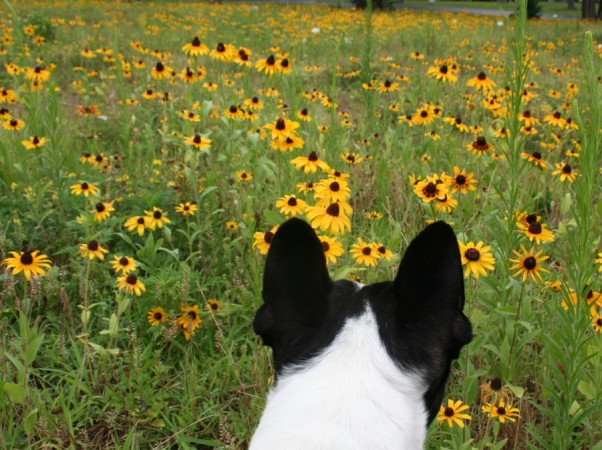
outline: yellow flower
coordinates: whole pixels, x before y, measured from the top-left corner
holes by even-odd
[[[519,259],[509,259],[516,264],[509,269],[517,271],[512,276],[517,277],[523,274],[523,282],[525,282],[529,275],[533,281],[542,280],[541,272],[550,272],[539,265],[539,264],[549,258],[549,256],[542,256],[543,250],[541,250],[536,254],[534,254],[534,249],[527,251],[525,247],[521,245],[522,254],[513,250],[513,252]]]
[[[462,265],[466,266],[465,272],[465,276],[469,276],[471,272],[476,280],[481,276],[487,277],[487,271],[494,271],[495,258],[490,251],[491,246],[485,246],[481,240],[475,245],[472,241],[465,244],[460,240],[459,243]]]
[[[103,261],[105,256],[108,252],[108,250],[104,248],[95,240],[91,240],[86,244],[79,244],[79,251],[80,255],[84,258],[88,258],[92,260],[95,258],[100,259],[98,260]]]
[[[193,306],[182,306],[180,310],[184,312],[184,314],[175,320],[176,325],[181,329],[184,334],[186,341],[190,340],[191,337],[195,330],[200,327],[202,322],[199,313],[199,308],[198,304]]]
[[[113,201],[109,202],[98,202],[95,207],[95,209],[89,212],[94,214],[93,220],[97,222],[101,222],[105,220],[109,217],[111,212],[115,211],[113,205]]]
[[[117,279],[118,289],[120,290],[124,290],[127,294],[132,295],[141,296],[142,292],[146,291],[145,285],[141,282],[135,274],[131,273],[123,276]]]
[[[343,247],[341,243],[335,238],[324,235],[319,235],[318,238],[322,245],[327,262],[336,263],[336,259],[344,253]]]
[[[197,205],[195,203],[187,202],[185,203],[181,203],[175,208],[176,212],[180,213],[182,216],[191,215],[191,216],[195,214],[198,209]]]
[[[447,407],[441,406],[439,412],[437,416],[437,420],[439,423],[446,422],[448,427],[452,428],[455,424],[456,425],[463,429],[465,426],[463,420],[471,420],[472,417],[470,415],[463,412],[470,408],[469,406],[464,404],[461,400],[455,402],[448,398]]]
[[[114,256],[112,263],[111,263],[116,273],[120,272],[125,275],[129,274],[129,273],[134,271],[137,267],[136,261],[132,258],[125,256]]]
[[[12,270],[12,275],[16,275],[22,272],[28,282],[32,277],[35,278],[40,275],[45,276],[46,275],[45,268],[49,268],[51,266],[51,262],[46,255],[40,254],[38,250],[32,252],[26,251],[18,253],[14,251],[9,252],[13,257],[6,258],[2,263],[7,266],[7,269]]]
[[[43,137],[40,138],[36,136],[34,136],[22,141],[22,144],[26,149],[31,150],[42,147],[48,140],[47,138]]]
[[[351,231],[351,222],[348,216],[353,212],[351,206],[346,203],[340,202],[342,203],[332,203],[327,206],[319,205],[313,206],[308,206],[307,211],[307,218],[311,223],[312,227],[324,231],[328,231],[332,233],[344,235],[346,231]]]
[[[519,417],[519,409],[514,407],[510,404],[505,402],[504,399],[500,399],[498,404],[487,404],[482,407],[482,411],[487,414],[488,414],[490,418],[496,418],[500,423],[504,423],[507,420],[511,422],[515,422],[517,417]]]
[[[78,196],[83,194],[86,198],[90,195],[96,195],[100,192],[99,188],[92,184],[85,182],[81,182],[75,184],[70,187],[72,194]]]
[[[253,247],[258,249],[261,255],[267,254],[276,232],[279,226],[273,226],[269,231],[265,232],[255,232],[253,235],[254,240]]]
[[[164,223],[171,223],[171,221],[164,215],[162,210],[158,208],[153,207],[152,211],[144,211],[146,215],[145,217],[145,221],[148,225],[150,229],[154,230],[156,228],[162,228]]]
[[[161,323],[165,323],[169,320],[166,313],[162,307],[155,307],[148,311],[147,315],[147,319],[152,326],[156,326]]]
[[[281,213],[285,215],[294,217],[299,214],[303,214],[308,204],[303,200],[299,199],[294,195],[286,195],[276,201],[275,206],[279,209]]]
[[[358,238],[356,243],[351,246],[350,253],[353,257],[357,263],[370,267],[376,265],[381,255],[377,252],[373,243],[367,243],[360,238]]]
[[[147,226],[150,228],[150,222],[143,216],[133,216],[127,220],[124,224],[128,231],[132,232],[136,231],[140,237],[143,235],[145,231]]]

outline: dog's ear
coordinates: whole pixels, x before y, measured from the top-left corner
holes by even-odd
[[[458,243],[452,228],[444,222],[436,222],[424,229],[411,243],[404,256],[394,283],[395,294],[398,299],[398,318],[411,326],[416,327],[418,332],[432,336],[433,342],[442,345],[451,358],[457,358],[460,348],[472,339],[470,323],[462,312],[464,305],[464,292],[463,273]]]
[[[311,226],[301,219],[290,219],[279,227],[271,244],[267,257],[264,276],[263,291],[264,303],[257,313],[253,324],[255,332],[261,336],[264,343],[274,348],[274,358],[278,368],[279,354],[302,335],[318,328],[319,323],[324,319],[327,309],[327,298],[332,288],[332,283],[327,270],[323,246]]]

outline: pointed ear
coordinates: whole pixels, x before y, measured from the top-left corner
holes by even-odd
[[[263,295],[264,303],[257,313],[254,322],[254,331],[262,337],[265,344],[273,347],[275,356],[279,347],[286,346],[301,334],[315,328],[326,315],[327,307],[327,297],[332,287],[332,283],[329,276],[322,244],[309,224],[299,219],[290,219],[278,229],[270,247],[266,262],[263,287]]]
[[[450,346],[459,345],[457,351],[472,338],[470,324],[462,312],[464,305],[464,292],[463,273],[458,243],[452,228],[444,222],[436,222],[424,229],[411,243],[404,256],[394,283],[394,289],[399,302],[398,311],[400,320],[421,321],[430,333],[439,333],[442,339],[456,341],[446,343]]]

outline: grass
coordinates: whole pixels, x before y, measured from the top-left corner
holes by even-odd
[[[333,278],[354,278],[366,283],[392,278],[409,240],[431,219],[451,222],[464,248],[479,249],[479,261],[465,261],[467,310],[476,335],[454,366],[446,398],[469,405],[463,428],[436,420],[430,427],[427,448],[600,448],[602,417],[600,256],[601,214],[600,24],[573,21],[540,21],[417,11],[365,12],[321,6],[248,4],[112,3],[55,0],[51,2],[4,3],[2,11],[0,173],[0,448],[246,448],[274,379],[270,355],[252,332],[251,321],[261,301],[262,269],[271,234],[288,215],[275,202],[290,194],[316,208],[321,203],[307,186],[343,175],[351,193],[340,200],[353,209],[345,234],[325,227],[319,232],[344,251],[329,264]],[[182,48],[196,37],[212,51],[221,42],[250,55],[250,67],[204,55],[186,56]],[[359,241],[382,244],[394,254],[368,268],[349,251]],[[299,125],[287,135],[299,148],[281,151],[274,147],[287,145],[270,131],[283,117]],[[33,266],[36,250],[51,262],[29,280],[13,269]],[[271,56],[291,63],[270,76],[254,67]],[[466,84],[481,72],[496,84],[489,91]],[[502,400],[519,411],[502,423],[496,414]],[[423,200],[429,184],[448,193],[433,202]],[[137,265],[129,275],[115,271],[124,257]],[[312,151],[328,166],[314,167]],[[462,180],[474,189],[453,189]],[[486,256],[495,262],[478,271]],[[99,189],[84,196],[85,184]]]

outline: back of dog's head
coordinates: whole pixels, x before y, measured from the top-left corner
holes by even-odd
[[[348,281],[330,281],[322,245],[312,228],[304,221],[291,219],[280,227],[272,243],[266,262],[263,293],[264,303],[255,315],[254,328],[265,344],[272,347],[278,382],[266,408],[266,416],[274,400],[280,383],[295,376],[311,378],[310,369],[329,358],[329,371],[334,372],[351,360],[362,366],[375,366],[375,370],[342,368],[346,382],[371,385],[376,395],[374,382],[388,383],[396,374],[386,373],[389,369],[398,373],[400,380],[390,382],[392,390],[403,391],[409,389],[400,378],[406,376],[415,381],[409,384],[415,392],[400,392],[399,402],[403,403],[404,396],[420,398],[423,415],[417,414],[424,430],[434,418],[441,403],[452,360],[458,358],[461,348],[472,339],[470,322],[463,313],[464,301],[463,276],[458,244],[451,227],[442,222],[430,225],[413,240],[406,251],[395,280],[364,286]],[[336,386],[325,386],[325,392],[334,393],[342,384],[324,375],[316,390],[329,383]],[[354,404],[361,408],[361,401],[379,403],[367,389]],[[354,412],[345,409],[354,400],[346,398],[337,414],[343,417]],[[323,405],[324,411],[337,409],[337,405]],[[337,359],[334,355],[338,350],[346,357]],[[290,430],[290,439],[297,439],[294,430]],[[311,402],[311,393],[306,392],[306,402]],[[278,402],[287,402],[280,394]],[[336,402],[336,397],[323,400]]]

